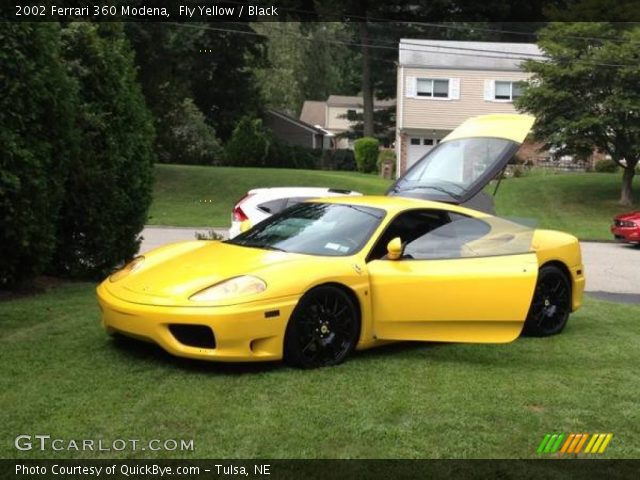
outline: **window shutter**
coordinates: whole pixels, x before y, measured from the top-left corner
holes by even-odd
[[[408,97],[412,97],[412,98],[417,96],[417,78],[412,76],[407,76],[405,79],[405,96]]]
[[[484,83],[484,100],[487,101],[494,101],[495,99],[495,81],[493,80],[485,80]]]
[[[458,100],[460,97],[460,79],[458,78],[450,78],[449,81],[449,98],[453,100]]]

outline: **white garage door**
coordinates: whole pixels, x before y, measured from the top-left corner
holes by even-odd
[[[407,169],[409,168],[419,160],[435,146],[441,140],[427,137],[409,137],[408,153],[407,164]]]

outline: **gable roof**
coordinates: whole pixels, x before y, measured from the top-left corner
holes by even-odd
[[[309,131],[315,134],[324,135],[327,133],[322,129],[318,128],[301,120],[295,118],[287,114],[273,110],[267,110],[266,113],[272,115],[295,125],[299,127]]]
[[[401,39],[399,47],[399,66],[425,67],[449,69],[504,70],[521,71],[521,62],[527,59],[542,60],[544,56],[536,44],[528,43],[515,43],[493,42],[427,40],[426,40],[422,39]]]
[[[325,111],[327,102],[323,101],[312,101],[306,100],[303,104],[302,110],[300,116],[300,121],[304,122],[311,125],[318,125],[324,127],[325,125]]]

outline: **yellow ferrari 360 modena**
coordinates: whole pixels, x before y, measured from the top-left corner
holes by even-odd
[[[104,281],[97,289],[104,327],[110,332],[154,342],[173,355],[215,361],[263,361],[284,359],[290,365],[309,368],[339,364],[355,349],[365,349],[392,341],[422,341],[500,343],[513,341],[521,335],[546,336],[562,332],[570,313],[580,307],[585,281],[578,239],[563,232],[538,230],[461,206],[476,194],[507,164],[529,131],[534,118],[520,115],[493,115],[469,119],[420,160],[393,187],[394,192],[431,192],[445,201],[433,201],[407,196],[336,197],[303,202],[267,219],[228,241],[190,241],[165,246],[137,258]]]

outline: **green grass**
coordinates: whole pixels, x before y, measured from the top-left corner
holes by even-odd
[[[156,170],[156,182],[153,202],[148,223],[154,225],[227,227],[230,222],[230,212],[235,202],[251,188],[281,186],[314,186],[353,189],[368,194],[383,194],[391,183],[377,176],[348,172],[245,168],[157,165]],[[498,215],[533,218],[540,227],[567,231],[583,239],[610,240],[611,236],[608,228],[614,215],[627,210],[617,204],[621,181],[620,174],[551,174],[535,173],[526,177],[506,179],[500,185],[496,201]],[[493,192],[493,185],[488,189]]]
[[[171,165],[157,165],[154,198],[148,223],[153,225],[229,227],[231,211],[236,201],[250,189],[262,187],[295,186],[323,187],[351,189],[368,194],[383,194],[391,183],[377,176],[350,172],[297,170],[285,169],[214,167]]]
[[[339,367],[308,371],[291,370],[278,363],[262,365],[230,365],[195,362],[174,358],[147,344],[112,341],[101,329],[92,284],[65,284],[38,296],[0,302],[0,369],[0,423],[4,440],[0,445],[1,458],[125,457],[262,458],[410,458],[421,457],[509,458],[532,457],[543,436],[549,432],[614,432],[614,437],[604,457],[640,457],[640,384],[637,380],[637,354],[640,341],[640,307],[591,300],[571,319],[563,335],[545,339],[524,338],[506,345],[400,344],[360,353]],[[124,452],[86,453],[19,452],[13,449],[14,435],[48,433],[55,437],[71,439],[195,439],[195,453]]]
[[[623,207],[618,204],[621,185],[621,174],[587,173],[556,174],[539,172],[535,172],[529,176],[504,180],[500,185],[496,199],[497,213],[503,216],[527,217],[535,219],[540,227],[554,229],[569,232],[584,240],[611,240],[612,236],[609,229],[613,217],[617,214],[632,210],[634,207]]]

